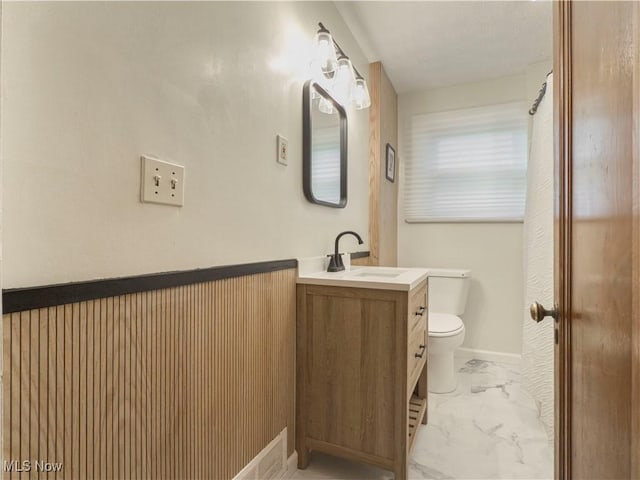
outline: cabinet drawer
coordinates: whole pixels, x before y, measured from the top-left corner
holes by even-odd
[[[408,333],[410,337],[413,334],[422,319],[426,319],[428,306],[427,303],[427,283],[426,281],[418,287],[410,294],[408,314]]]
[[[427,316],[425,312],[418,322],[414,330],[408,338],[407,359],[407,367],[408,389],[412,391],[419,376],[426,362],[428,354],[427,329]]]

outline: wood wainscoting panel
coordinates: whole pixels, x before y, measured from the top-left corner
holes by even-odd
[[[398,222],[398,194],[399,190],[400,162],[398,139],[398,116],[397,95],[393,86],[382,64],[379,71],[380,76],[379,85],[380,90],[379,109],[380,134],[379,139],[380,159],[379,172],[380,176],[378,238],[378,264],[385,266],[397,266],[398,249],[397,244]],[[391,182],[385,178],[386,168],[386,154],[387,144],[391,145],[395,151],[395,181]]]
[[[369,121],[370,126],[369,149],[369,186],[370,190],[369,205],[369,224],[370,256],[367,265],[397,266],[397,243],[399,164],[398,137],[397,95],[392,84],[387,75],[381,62],[370,63],[369,79],[371,98],[370,116]],[[387,143],[395,150],[395,182],[390,182],[386,177],[386,155]]]
[[[368,257],[364,257],[351,260],[351,265],[356,266],[367,266],[371,265],[371,257],[367,256]]]
[[[378,62],[370,64],[369,89],[370,87],[371,105],[369,111],[369,123],[370,127],[369,142],[369,242],[370,256],[368,260],[368,265],[379,265],[379,239],[380,185],[381,181],[380,174],[381,167],[380,136],[380,101],[381,89],[380,85],[382,64]]]
[[[56,478],[195,478],[218,479],[232,478],[284,428],[288,427],[288,455],[294,451],[295,290],[296,269],[290,269],[99,299],[8,314],[3,316],[5,458],[20,464],[24,461],[64,462]],[[21,478],[27,474],[12,473],[9,478]]]

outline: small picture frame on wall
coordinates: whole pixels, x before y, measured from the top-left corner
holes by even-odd
[[[386,173],[385,175],[387,180],[391,182],[395,182],[395,163],[396,165],[395,156],[395,150],[390,144],[386,144]]]

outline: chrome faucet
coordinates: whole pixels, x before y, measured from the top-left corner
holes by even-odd
[[[339,252],[339,241],[341,237],[347,234],[354,235],[357,239],[359,244],[363,244],[363,240],[361,238],[356,232],[350,231],[345,231],[337,235],[335,242],[335,251],[333,255],[329,255],[330,261],[327,271],[330,272],[336,272],[346,270],[342,260],[341,255]]]

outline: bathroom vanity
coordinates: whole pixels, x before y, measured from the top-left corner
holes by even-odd
[[[322,272],[299,275],[297,289],[297,395],[296,444],[299,468],[305,469],[310,462],[309,451],[315,450],[374,465],[393,471],[397,480],[406,480],[409,454],[419,425],[427,420],[427,373],[428,343],[427,269],[364,267],[337,273]]]

